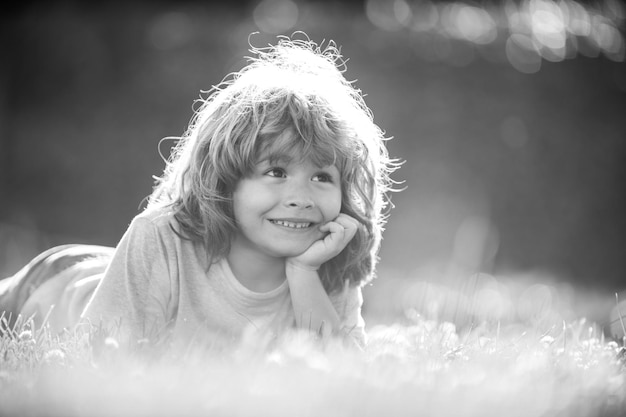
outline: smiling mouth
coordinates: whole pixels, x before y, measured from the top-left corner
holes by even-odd
[[[313,224],[310,222],[294,222],[282,220],[270,220],[271,223],[288,228],[295,229],[304,229],[309,227]]]

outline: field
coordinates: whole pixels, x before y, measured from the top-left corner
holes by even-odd
[[[347,77],[363,90],[377,122],[390,138],[390,155],[407,161],[396,177],[407,189],[393,196],[394,205],[383,243],[378,278],[364,292],[369,343],[362,352],[337,340],[319,341],[309,334],[292,333],[275,340],[249,335],[234,347],[218,342],[176,352],[157,342],[128,347],[96,331],[53,334],[25,319],[12,328],[0,323],[0,416],[343,416],[626,417],[626,359],[623,323],[608,315],[615,291],[624,294],[626,232],[624,186],[626,82],[626,9],[616,0],[592,2],[527,0],[500,2],[369,1],[363,2],[94,2],[94,8],[71,2],[26,2],[0,17],[6,40],[0,90],[0,279],[12,275],[39,252],[60,243],[116,244],[163,167],[158,140],[181,133],[192,114],[192,101],[227,73],[241,68],[251,32],[259,32],[255,45],[271,40],[263,25],[277,21],[256,4],[297,4],[299,16],[284,33],[304,29],[314,40],[335,39],[349,59]],[[480,37],[482,27],[469,17],[494,17],[498,36],[486,44]],[[530,54],[526,40],[536,35],[546,44]],[[461,269],[489,271],[473,282]],[[507,271],[533,269],[525,275],[504,279]],[[535,8],[534,27],[519,24]],[[463,24],[456,31],[451,16]],[[441,22],[424,20],[439,15]],[[609,293],[598,296],[590,288]]]
[[[66,333],[55,337],[45,328],[34,329],[28,320],[21,321],[0,338],[0,415],[17,416],[112,416],[209,415],[250,416],[262,415],[283,416],[414,416],[623,416],[626,411],[626,356],[623,346],[604,337],[596,325],[581,319],[543,330],[537,325],[518,323],[477,323],[459,330],[450,322],[429,320],[412,310],[395,323],[370,326],[368,345],[363,351],[335,339],[321,341],[306,333],[290,333],[273,340],[248,334],[236,347],[218,343],[174,351],[158,343],[141,343],[134,347],[121,346],[115,338],[102,336],[98,331]]]

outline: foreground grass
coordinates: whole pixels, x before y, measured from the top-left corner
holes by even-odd
[[[369,329],[369,345],[363,352],[335,340],[322,343],[307,334],[293,333],[274,341],[250,335],[229,350],[217,345],[201,346],[182,352],[166,350],[147,344],[128,350],[121,348],[114,339],[101,338],[95,333],[69,333],[54,337],[45,329],[33,329],[30,322],[21,323],[0,338],[0,415],[91,416],[133,415],[324,416],[535,416],[623,416],[626,411],[626,374],[622,349],[614,342],[607,342],[582,320],[541,335],[528,326],[478,326],[458,333],[453,324],[423,320],[418,317],[402,324],[380,325]]]

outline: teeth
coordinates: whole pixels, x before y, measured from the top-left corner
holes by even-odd
[[[286,227],[298,229],[310,227],[311,223],[299,223],[280,220],[272,220],[273,223],[279,225]]]

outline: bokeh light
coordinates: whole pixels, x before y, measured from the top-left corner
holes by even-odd
[[[296,24],[298,20],[299,10],[297,4],[290,0],[262,0],[255,8],[253,12],[253,19],[258,28],[265,32],[273,34],[279,34],[291,30]]]
[[[557,62],[572,58],[580,54],[586,56],[597,56],[601,54],[614,61],[621,62],[625,59],[624,23],[625,7],[623,3],[616,1],[586,4],[570,0],[536,0],[508,1],[484,4],[480,7],[466,2],[437,2],[417,0],[368,0],[365,7],[367,16],[372,24],[381,30],[395,32],[403,30],[420,34],[413,37],[418,43],[416,50],[435,49],[435,54],[419,53],[430,60],[434,58],[457,66],[467,65],[464,58],[450,59],[450,40],[462,41],[470,48],[481,48],[494,43],[504,48],[509,63],[520,72],[530,74],[540,71],[542,60]],[[467,59],[467,49],[457,47]],[[431,47],[425,47],[424,42],[431,42]]]

